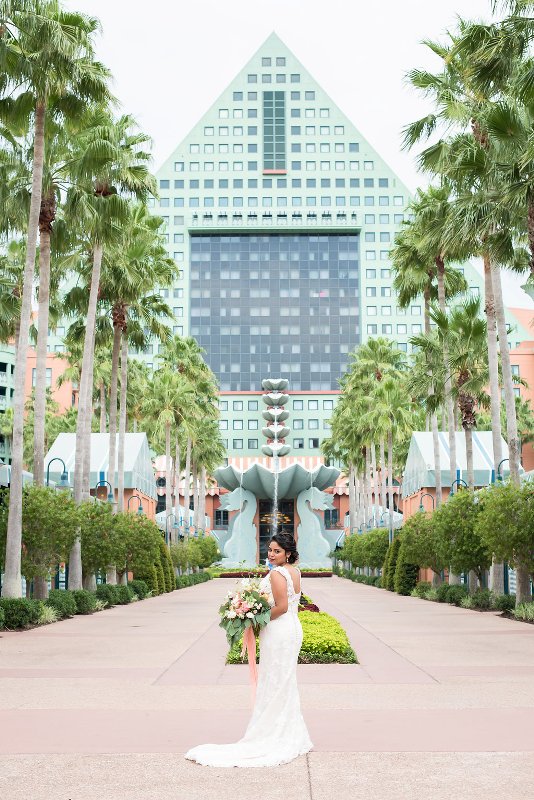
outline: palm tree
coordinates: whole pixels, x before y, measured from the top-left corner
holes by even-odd
[[[99,108],[90,112],[87,118],[87,129],[81,134],[76,144],[80,153],[76,163],[77,183],[68,190],[67,205],[70,213],[78,213],[81,222],[85,227],[87,243],[92,255],[92,269],[88,304],[80,387],[74,482],[74,497],[78,504],[89,497],[90,423],[90,403],[93,380],[93,361],[95,327],[102,261],[104,248],[118,239],[119,226],[128,219],[128,197],[133,196],[145,201],[149,192],[155,192],[155,181],[148,171],[146,164],[149,156],[139,148],[148,140],[145,135],[134,132],[134,123],[131,117],[125,115],[115,122],[107,110]],[[69,562],[69,588],[81,588],[82,577],[80,541],[78,537],[71,551]]]
[[[110,97],[107,86],[108,72],[93,59],[92,37],[97,28],[96,19],[87,16],[63,11],[55,0],[45,0],[28,5],[6,0],[2,5],[0,60],[7,69],[3,79],[4,88],[18,88],[2,100],[1,116],[19,118],[33,108],[33,170],[22,297],[17,365],[15,371],[13,410],[14,414],[11,483],[3,592],[5,597],[21,597],[22,477],[25,367],[31,312],[31,300],[42,187],[46,117],[50,106],[59,106],[70,115],[77,109],[79,113],[87,101],[101,101]]]

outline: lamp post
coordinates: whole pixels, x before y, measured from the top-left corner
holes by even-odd
[[[53,462],[58,461],[62,463],[63,467],[63,471],[61,474],[60,481],[57,488],[62,489],[71,489],[68,479],[68,474],[65,463],[62,458],[55,457],[48,463],[46,473],[46,486],[49,486],[50,472],[50,467]]]
[[[170,539],[169,522],[172,517],[174,520],[173,527],[176,529],[180,528],[178,522],[174,513],[170,513],[166,518],[165,523],[165,540],[167,545],[171,544],[170,543]]]
[[[99,480],[95,486],[95,499],[97,499],[97,489],[103,485],[108,485],[109,489],[107,497],[107,501],[112,505],[115,501],[115,500],[111,484],[105,480]]]
[[[450,497],[454,495],[454,485],[456,484],[460,485],[461,484],[466,488],[468,488],[468,485],[465,480],[459,478],[452,482],[449,498]]]
[[[503,481],[503,478],[501,474],[501,466],[504,462],[509,461],[509,458],[503,458],[499,463],[497,469],[497,480],[501,482]]]
[[[432,501],[432,510],[436,509],[435,508],[435,501],[434,496],[429,493],[423,493],[420,498],[420,503],[419,510],[421,511],[425,511],[422,501],[424,497],[430,497]]]
[[[129,510],[130,503],[132,499],[137,498],[139,502],[137,513],[138,516],[142,516],[144,513],[142,503],[142,501],[139,495],[135,494],[128,499],[127,506],[127,510]]]

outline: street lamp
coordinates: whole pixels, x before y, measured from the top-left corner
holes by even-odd
[[[107,496],[107,501],[111,504],[113,504],[115,499],[114,496],[111,484],[105,480],[99,480],[95,486],[95,500],[97,497],[97,490],[99,486],[106,485],[110,488]]]
[[[166,518],[165,523],[165,540],[167,545],[169,545],[169,538],[170,540],[169,533],[170,535],[169,526],[169,522],[172,517],[174,519],[173,528],[178,529],[179,525],[174,513],[170,513]]]
[[[468,485],[465,480],[459,478],[452,482],[450,493],[449,496],[450,497],[454,495],[454,485],[456,484],[460,485],[461,484],[466,488],[468,488]]]
[[[430,497],[432,501],[432,508],[434,511],[435,507],[435,501],[434,496],[429,493],[423,493],[420,498],[420,505],[419,510],[421,511],[425,511],[422,501],[424,497]]]
[[[497,480],[502,482],[503,478],[501,474],[501,466],[504,462],[508,461],[509,463],[509,458],[503,458],[499,463],[497,469]]]
[[[135,494],[128,499],[127,506],[127,510],[129,510],[130,503],[132,499],[137,498],[139,502],[137,513],[138,516],[142,516],[144,513],[142,503],[142,501],[139,495]]]
[[[55,461],[60,461],[63,466],[63,471],[61,474],[60,481],[56,488],[63,489],[71,489],[68,479],[68,474],[65,462],[60,457],[55,457],[48,463],[46,473],[46,485],[49,486],[50,470],[51,464]]]

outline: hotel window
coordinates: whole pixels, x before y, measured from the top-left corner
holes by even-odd
[[[307,90],[309,91],[305,91],[305,100],[315,100],[315,92],[313,91]]]
[[[311,207],[316,206],[316,197],[311,196],[307,196],[306,199],[306,206],[307,206]]]
[[[349,152],[359,152],[359,144],[357,143],[349,143]]]
[[[163,189],[169,189],[170,187],[170,181],[168,180],[160,180],[160,188]]]
[[[342,143],[335,143],[334,148],[335,152],[345,152],[345,145]]]
[[[403,206],[404,204],[404,200],[403,196],[394,196],[393,199],[393,205],[396,206]]]
[[[319,429],[319,420],[317,419],[309,419],[308,424],[308,428],[311,429]]]
[[[292,425],[293,429],[296,430],[300,430],[304,429],[304,420],[302,419],[294,419]]]
[[[179,172],[183,172],[184,170],[184,162],[175,162],[174,166],[174,170]]]
[[[364,240],[367,242],[375,242],[376,234],[373,232],[366,232],[364,236]]]
[[[271,57],[262,57],[262,66],[271,66]]]
[[[379,220],[380,224],[389,224],[390,220],[390,218],[389,214],[380,214],[379,216]]]
[[[364,218],[365,224],[375,224],[375,215],[373,214],[365,214]]]
[[[243,99],[243,92],[235,91],[233,93],[233,100],[236,101],[242,101]]]
[[[343,196],[336,196],[335,200],[336,206],[344,206],[345,204],[345,197]]]
[[[359,161],[350,161],[349,164],[349,168],[351,171],[355,171],[359,170]]]
[[[257,430],[259,426],[259,421],[256,419],[250,419],[252,420],[248,420],[248,430]]]
[[[315,109],[313,108],[306,108],[305,111],[305,117],[308,118],[314,118],[315,116]]]
[[[247,82],[252,84],[253,83],[257,83],[257,74],[248,74],[247,77]]]
[[[368,324],[367,327],[367,334],[370,335],[377,335],[378,331],[378,326],[375,324]]]
[[[349,199],[349,204],[352,206],[360,206],[360,197],[358,196],[350,196]]]
[[[291,74],[290,81],[291,79],[291,83],[300,83],[301,76],[299,75],[301,74]]]
[[[337,135],[344,135],[344,126],[335,126],[334,129],[334,134]]]
[[[219,162],[219,171],[228,171],[229,163],[224,161],[225,162],[220,161],[222,162]]]
[[[301,170],[301,161],[292,161],[291,164],[291,169],[294,170]]]
[[[310,438],[309,441],[309,448],[312,449],[318,449],[319,447],[319,439],[317,438]]]
[[[377,291],[376,287],[372,286],[370,286],[366,288],[366,296],[369,297],[376,297],[377,295]]]
[[[366,278],[369,279],[375,279],[376,277],[376,269],[367,269],[366,272]]]
[[[221,430],[228,430],[228,420],[220,420],[219,422],[219,426]]]
[[[316,162],[314,161],[306,161],[306,170],[309,171],[314,171],[316,168]]]
[[[332,400],[323,400],[323,410],[333,410],[334,406],[334,401]]]
[[[364,205],[369,207],[370,206],[374,206],[374,197],[372,196],[365,196],[364,199]]]
[[[330,169],[330,162],[328,161],[321,161],[320,163],[320,167],[321,171],[329,171]]]
[[[370,171],[374,169],[374,162],[372,161],[364,161],[363,163],[363,167],[365,171]]]
[[[52,368],[46,368],[46,385],[47,387],[51,387],[52,379]],[[36,377],[36,370],[34,367],[32,370],[32,386],[35,387]]]
[[[371,260],[376,260],[376,251],[372,250],[366,250],[365,252],[366,260],[370,261]]]
[[[320,146],[320,152],[324,152],[329,153],[330,151],[330,144],[328,143],[321,143]]]
[[[243,409],[243,403],[244,402],[235,400],[234,402],[233,400],[233,410],[236,411],[242,411]]]
[[[343,161],[336,161],[335,164],[335,170],[337,171],[341,171],[345,169],[345,162]]]
[[[304,449],[304,439],[300,438],[294,438],[293,441],[293,445],[294,449]]]
[[[392,325],[390,324],[383,324],[382,327],[382,334],[392,334]]]
[[[234,126],[233,129],[233,135],[236,136],[242,136],[243,134],[243,127],[241,126]]]
[[[263,129],[264,169],[286,169],[285,133],[285,92],[274,91],[263,92],[263,110],[264,114]]]
[[[383,316],[391,316],[392,310],[391,306],[382,306],[381,308],[381,312]]]
[[[249,207],[257,207],[258,205],[258,198],[254,196],[249,196],[248,199],[247,203]]]
[[[174,216],[174,225],[183,225],[184,223],[184,217],[182,216]]]
[[[422,332],[422,325],[420,324],[412,324],[411,328],[413,333],[417,334]]]
[[[303,400],[294,400],[293,403],[293,410],[303,410]]]
[[[242,430],[243,428],[243,420],[233,420],[233,429],[236,430]]]
[[[308,400],[308,410],[318,410],[319,406],[318,405],[318,400]]]
[[[321,118],[328,118],[329,116],[329,109],[327,108],[321,108],[319,114]]]
[[[247,94],[247,99],[250,101],[256,101],[257,99],[257,92],[253,91],[249,91]]]
[[[297,207],[302,206],[302,198],[298,196],[293,196],[292,199],[292,206]]]
[[[296,101],[300,100],[301,93],[298,91],[291,91],[290,96],[292,101]]]
[[[219,109],[219,118],[228,118],[229,116],[229,109],[225,108],[223,109]]]
[[[308,153],[312,153],[316,152],[316,144],[314,143],[306,143],[305,148],[306,152]]]
[[[520,365],[513,365],[512,363],[511,367],[512,375],[519,376],[520,376]]]
[[[250,450],[254,450],[258,449],[258,439],[248,439],[248,449]]]
[[[380,253],[380,260],[383,261],[387,261],[389,258],[389,251],[387,250],[381,250]]]
[[[404,220],[404,215],[402,214],[395,214],[394,217],[394,223],[397,224],[402,224],[402,223]]]
[[[168,198],[160,198],[160,207],[169,207],[170,203],[170,199]]]
[[[322,136],[331,134],[330,133],[330,126],[320,126],[320,127],[319,131]]]
[[[241,439],[233,439],[233,449],[243,449],[243,440]]]
[[[306,135],[315,135],[315,126],[307,126],[306,125],[305,130]]]
[[[405,324],[397,324],[397,334],[406,334],[407,332],[407,325]]]
[[[411,314],[414,316],[420,316],[421,314],[421,306],[412,306],[411,309]]]
[[[292,187],[295,188],[300,188],[302,184],[302,180],[299,178],[293,178],[292,181]]]
[[[301,133],[301,127],[299,126],[291,126],[290,130],[292,135],[300,135]]]
[[[229,152],[229,145],[227,144],[219,144],[219,153],[225,153],[225,154]]]
[[[375,306],[367,306],[367,315],[370,316],[376,316],[377,314],[377,307]]]
[[[291,111],[291,117],[294,118],[300,118],[301,114],[301,110],[298,108],[292,108]]]
[[[380,274],[382,279],[389,279],[391,275],[391,273],[390,269],[381,269]]]
[[[262,198],[262,206],[265,207],[270,207],[273,205],[272,198],[273,197],[266,196]]]
[[[327,196],[323,196],[320,198],[321,206],[331,206],[331,197]]]
[[[184,242],[184,234],[182,233],[175,233],[173,238],[174,242],[175,243],[179,243]]]
[[[300,153],[301,151],[301,147],[300,143],[292,143],[291,146],[291,152],[296,153]]]

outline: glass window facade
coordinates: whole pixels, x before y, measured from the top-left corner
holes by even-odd
[[[219,380],[222,391],[240,391],[261,388],[261,380],[267,375],[288,375],[293,391],[303,390],[316,391],[337,389],[344,365],[343,355],[360,343],[359,307],[359,235],[338,233],[329,235],[286,234],[258,235],[191,235],[190,284],[191,288],[190,333],[206,351],[206,358]],[[210,297],[197,301],[193,300],[205,286],[205,262],[210,268]],[[292,353],[291,342],[299,342],[300,352]],[[254,300],[261,288],[262,304]],[[232,368],[239,364],[238,373]]]
[[[281,91],[265,91],[263,95],[263,109],[264,113],[263,128],[263,140],[264,170],[286,169],[285,114],[285,93]]]

